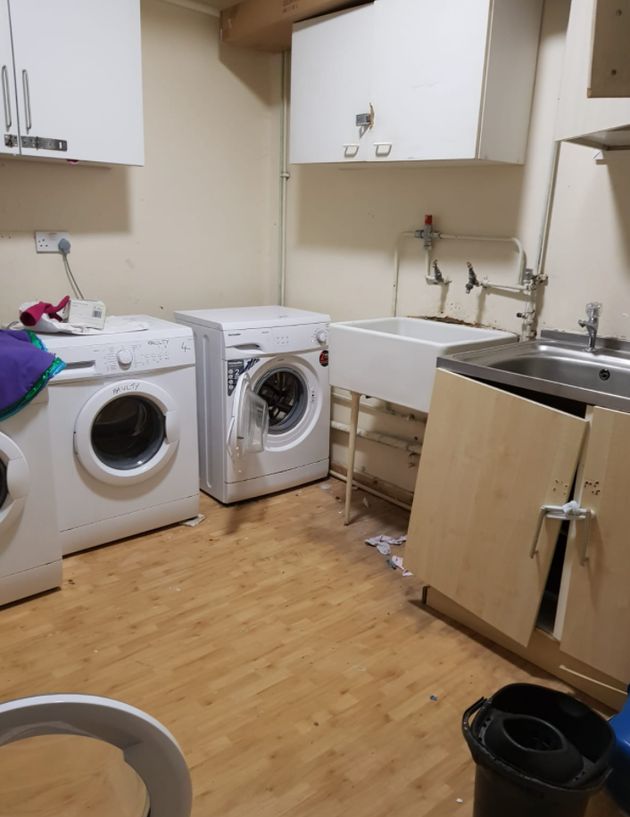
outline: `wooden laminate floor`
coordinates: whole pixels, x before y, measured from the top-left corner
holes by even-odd
[[[358,520],[345,529],[342,522],[343,484],[333,480],[226,509],[204,496],[201,505],[207,519],[196,528],[178,526],[67,558],[63,590],[0,610],[0,694],[3,699],[53,691],[92,693],[119,698],[156,716],[175,734],[188,760],[194,783],[194,817],[435,817],[472,815],[473,765],[460,732],[461,714],[468,704],[508,683],[533,679],[563,688],[561,684],[418,607],[418,582],[387,567],[382,556],[362,543],[368,535],[405,532],[407,520],[405,513],[376,499],[354,494]],[[15,768],[18,752],[6,747],[0,761],[0,781],[19,779],[25,765]],[[67,797],[60,806],[49,789],[50,815],[75,816]],[[601,797],[589,811],[589,817],[615,813]],[[35,787],[39,774],[35,764],[23,775]],[[13,806],[0,810],[1,817],[23,817]],[[38,817],[44,812],[25,808],[23,814]]]

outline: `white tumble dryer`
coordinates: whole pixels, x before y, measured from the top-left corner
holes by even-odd
[[[194,345],[191,331],[180,325],[147,316],[130,316],[148,325],[148,330],[107,335],[46,336],[46,346],[68,364],[49,386],[49,405],[59,527],[64,555],[193,517],[198,513],[198,468]]]
[[[175,313],[176,320],[191,327],[194,333],[197,362],[201,489],[222,502],[229,503],[274,492],[325,477],[329,469],[330,397],[327,344],[329,315],[276,306],[180,311]]]
[[[58,533],[53,484],[53,467],[48,419],[48,389],[45,389],[15,415],[0,422],[0,604],[11,602],[61,585],[62,572],[60,538]]]

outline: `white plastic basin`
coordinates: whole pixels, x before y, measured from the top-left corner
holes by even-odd
[[[436,361],[439,356],[467,350],[516,342],[518,337],[509,332],[458,325],[416,318],[393,317],[334,323],[330,325],[330,384],[428,413],[435,374]]]

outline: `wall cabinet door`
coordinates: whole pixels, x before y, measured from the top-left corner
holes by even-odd
[[[587,425],[584,420],[443,370],[437,372],[413,504],[404,563],[423,581],[519,643],[527,644],[533,631],[555,547],[560,522],[546,519],[535,544],[540,508],[545,504],[563,504],[569,497]]]
[[[441,0],[440,4],[429,0],[389,0],[375,3],[375,30],[379,33],[376,39],[373,101],[376,113],[374,132],[369,134],[372,160],[406,160],[424,157],[435,159],[476,159],[478,129],[484,79],[486,44],[490,0]]]
[[[561,629],[561,647],[564,652],[615,678],[628,680],[630,675],[630,505],[628,494],[630,467],[630,415],[596,407],[592,411],[588,442],[577,488],[579,503],[595,512],[589,535],[584,525],[574,525],[569,541],[563,583],[566,593],[564,625]]]
[[[292,45],[291,162],[300,163],[353,161],[372,162],[405,161],[491,161],[520,163],[524,160],[536,64],[542,0],[441,0],[440,4],[426,0],[376,0],[370,5],[295,25]],[[355,115],[369,112],[372,105],[374,110],[373,126],[356,129]]]
[[[18,139],[18,121],[17,102],[14,79],[9,12],[7,0],[0,0],[0,120],[1,124],[0,135],[0,154],[19,154]]]
[[[630,97],[630,51],[628,47],[630,40],[630,0],[595,0],[592,43],[592,53],[588,93],[590,98]]]
[[[588,91],[590,80],[592,45],[592,33],[596,0],[572,0],[565,52],[563,72],[556,127],[556,139],[567,140],[595,146],[630,146],[630,98],[589,98]]]
[[[323,19],[297,24],[294,30],[291,77],[291,133],[290,156],[293,163],[317,162],[323,163],[367,161],[370,146],[369,127],[356,124],[357,115],[370,113],[374,6],[368,5],[331,15]]]
[[[54,3],[43,3],[38,0],[9,0],[14,58],[18,92],[22,155],[110,163],[143,164],[143,127],[140,36],[140,13],[138,0],[111,0],[87,3],[83,0],[58,0]],[[42,140],[58,140],[58,148],[67,142],[67,150],[54,149]]]

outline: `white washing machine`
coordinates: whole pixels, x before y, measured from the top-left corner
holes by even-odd
[[[146,316],[133,316],[150,326],[146,331],[96,336],[45,336],[47,347],[68,364],[49,386],[51,436],[57,494],[58,521],[64,555],[189,518],[198,514],[198,466],[194,345],[190,328]]]
[[[5,604],[59,586],[62,578],[61,550],[53,490],[53,468],[47,412],[48,408],[48,390],[46,389],[15,415],[0,422],[0,604]]]
[[[176,320],[191,327],[194,331],[197,362],[201,489],[222,502],[228,503],[262,495],[326,477],[329,467],[330,399],[327,343],[329,315],[275,306],[182,311],[174,313]]]

